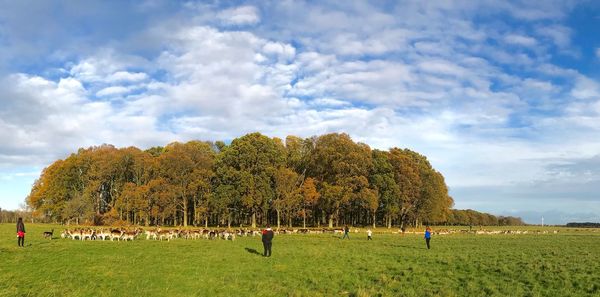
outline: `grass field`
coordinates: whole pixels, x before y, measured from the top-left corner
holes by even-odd
[[[27,224],[26,248],[17,248],[14,224],[1,224],[0,229],[0,296],[473,296],[600,296],[600,231],[575,231],[533,235],[442,235],[432,237],[432,250],[427,250],[421,235],[374,234],[374,241],[367,241],[365,233],[351,234],[350,240],[340,240],[339,236],[331,234],[313,235],[278,235],[274,240],[272,257],[264,258],[257,253],[262,253],[262,245],[258,237],[237,238],[234,242],[219,240],[191,240],[177,239],[170,242],[138,240],[131,242],[76,241],[64,239],[44,240],[41,233],[54,227],[56,239],[62,228],[58,226]]]

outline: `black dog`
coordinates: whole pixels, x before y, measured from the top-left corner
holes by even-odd
[[[44,238],[47,238],[52,239],[53,233],[53,229],[50,231],[45,231],[43,234]]]

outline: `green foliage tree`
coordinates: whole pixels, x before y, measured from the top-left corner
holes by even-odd
[[[259,133],[251,133],[232,141],[231,145],[224,149],[220,154],[217,163],[217,167],[222,168],[217,170],[217,176],[218,184],[217,188],[221,185],[231,185],[236,193],[234,196],[240,198],[241,205],[251,213],[251,225],[255,229],[257,221],[257,215],[261,214],[264,221],[270,204],[275,197],[273,182],[276,168],[284,165],[285,157],[281,144]],[[227,173],[226,176],[222,176],[223,173]],[[222,188],[220,193],[226,189]]]

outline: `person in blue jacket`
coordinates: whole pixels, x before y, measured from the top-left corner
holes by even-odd
[[[424,237],[426,242],[427,248],[428,249],[430,249],[431,230],[432,229],[428,226],[426,226],[425,233]]]

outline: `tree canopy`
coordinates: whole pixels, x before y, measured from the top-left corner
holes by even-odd
[[[111,145],[103,145],[79,150],[63,160],[58,160],[46,167],[34,184],[26,201],[36,216],[59,222],[106,224],[120,223],[147,225],[240,225],[255,226],[259,224],[318,226],[359,225],[417,225],[423,223],[469,223],[462,214],[451,211],[453,204],[442,174],[433,168],[426,157],[408,149],[373,150],[366,144],[354,142],[347,134],[332,133],[304,139],[290,135],[284,141],[257,133],[251,133],[235,139],[231,143],[195,141],[183,143],[175,142],[162,147],[154,147],[144,150],[135,147],[117,148]],[[499,222],[497,217],[489,222]]]

